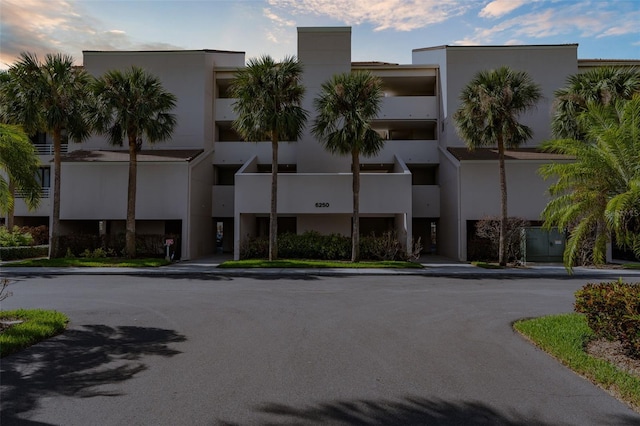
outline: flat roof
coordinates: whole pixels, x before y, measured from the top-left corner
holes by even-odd
[[[537,160],[541,161],[562,160],[572,160],[573,157],[561,154],[545,152],[537,148],[519,148],[515,149],[505,149],[505,160]],[[498,160],[498,148],[478,148],[471,150],[466,147],[448,147],[447,149],[458,161],[487,161]]]
[[[246,52],[242,51],[219,50],[215,49],[169,49],[165,50],[83,50],[83,54],[88,53],[112,53],[114,54],[131,53],[139,54],[144,53],[220,53],[239,54],[243,54]]]
[[[505,45],[444,45],[420,48],[412,49],[413,52],[435,50],[451,49],[456,50],[468,50],[477,49],[481,50],[484,49],[489,50],[496,49],[537,49],[560,48],[573,48],[578,47],[578,43],[569,43],[567,44],[535,44]]]
[[[92,151],[84,150],[77,150],[62,156],[61,161],[64,162],[129,162],[129,154],[128,150],[96,150]],[[137,162],[189,162],[203,152],[203,150],[177,150],[142,150],[137,153]]]

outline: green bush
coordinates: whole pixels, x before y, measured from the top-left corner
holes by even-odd
[[[24,226],[20,228],[20,232],[24,234],[26,233],[30,234],[33,239],[33,245],[45,245],[49,243],[49,230],[48,226],[44,225],[38,226]]]
[[[0,247],[0,260],[6,261],[9,260],[16,260],[40,257],[48,256],[48,245],[40,245],[38,246],[32,246],[10,247]]]
[[[125,235],[123,234],[101,236],[96,234],[71,234],[60,236],[60,243],[61,250],[66,253],[65,257],[110,257],[120,255],[124,253],[125,245]],[[157,234],[152,235],[136,235],[136,255],[139,257],[159,257],[164,256],[165,252],[164,242],[166,238],[173,238],[178,244],[179,236],[169,236]]]
[[[586,315],[587,323],[597,337],[605,338],[609,340],[619,340],[630,356],[640,358],[640,284],[631,284],[620,282],[588,284],[576,292],[575,310]]]
[[[27,232],[22,232],[19,227],[15,226],[10,230],[3,226],[4,227],[0,227],[0,247],[18,247],[29,246],[33,245],[34,241],[32,235]]]
[[[351,259],[351,238],[336,234],[322,235],[314,231],[310,231],[300,235],[290,233],[286,233],[278,236],[278,257],[288,259],[346,260]],[[360,255],[363,260],[407,260],[408,256],[393,232],[389,232],[379,236],[371,235],[360,239]],[[268,257],[268,238],[258,238],[245,242],[241,247],[240,255],[241,259],[263,259]]]

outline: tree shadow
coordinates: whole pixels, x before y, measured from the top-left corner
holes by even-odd
[[[258,407],[256,411],[273,418],[258,424],[264,426],[287,425],[320,425],[329,424],[339,426],[420,426],[426,425],[449,426],[457,425],[474,426],[488,425],[521,426],[534,424],[540,426],[562,425],[557,422],[551,423],[536,419],[534,415],[501,412],[483,403],[468,401],[451,402],[441,400],[409,396],[398,400],[359,400],[322,402],[314,406],[298,408],[282,404],[270,403]],[[613,424],[636,424],[637,418],[630,416],[620,416],[617,421],[610,416],[606,419]],[[220,421],[218,424],[226,426],[241,426],[237,423]]]
[[[36,424],[16,417],[20,414],[36,409],[40,399],[57,396],[91,397],[100,396],[116,396],[120,393],[107,386],[125,381],[148,368],[142,361],[143,357],[153,355],[170,357],[182,352],[170,348],[169,344],[187,341],[186,337],[172,330],[131,326],[111,327],[103,325],[87,325],[68,330],[60,335],[2,359],[1,367],[2,383],[2,407],[0,411],[0,424]]]

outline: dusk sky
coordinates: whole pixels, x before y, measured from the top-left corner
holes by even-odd
[[[578,58],[640,59],[640,0],[342,0],[265,0],[261,1],[231,0],[0,0],[0,69],[6,69],[22,51],[34,52],[42,57],[45,53],[60,52],[72,55],[78,64],[82,63],[82,50],[131,50],[210,49],[244,51],[250,57],[269,54],[276,59],[296,54],[296,26],[352,26],[352,60],[411,63],[411,49],[442,45],[462,45],[552,44],[579,43]]]

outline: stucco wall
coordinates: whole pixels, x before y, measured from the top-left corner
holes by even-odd
[[[314,117],[313,101],[319,92],[322,83],[330,79],[335,74],[350,72],[351,68],[351,27],[340,27],[336,28],[298,28],[298,58],[304,66],[303,83],[306,89],[306,93],[302,106],[310,113],[309,120],[297,147],[297,155],[298,173],[316,173],[349,172],[351,161],[349,156],[334,156],[326,152],[319,142],[312,136],[310,131]]]
[[[199,156],[190,167],[190,189],[189,210],[188,233],[189,236],[188,257],[192,259],[214,252],[215,242],[212,219],[212,195],[213,177],[211,161],[212,161],[212,154],[210,151],[208,154]]]
[[[462,253],[466,254],[466,220],[478,220],[488,216],[500,216],[500,198],[499,173],[497,161],[484,161],[482,162],[461,162],[461,216],[462,232],[460,244]],[[508,215],[534,221],[541,220],[540,214],[550,200],[547,190],[552,181],[545,181],[538,173],[539,167],[544,163],[540,161],[506,161],[508,204]]]
[[[204,51],[139,52],[113,51],[104,52],[84,51],[84,67],[91,75],[100,76],[109,70],[116,69],[124,70],[134,65],[143,68],[161,79],[164,89],[172,93],[178,98],[176,108],[172,111],[177,117],[177,126],[172,136],[171,140],[154,145],[157,149],[209,149],[213,144],[213,66],[244,66],[244,54]],[[70,145],[70,149],[112,149],[104,136],[95,135],[82,145]],[[149,149],[147,142],[143,140],[143,149]]]
[[[126,213],[128,178],[128,163],[62,163],[61,197],[61,219],[88,219],[103,220],[126,219]],[[136,200],[136,218],[140,220],[147,219],[179,219],[186,220],[188,177],[187,163],[138,163],[137,195]]]

